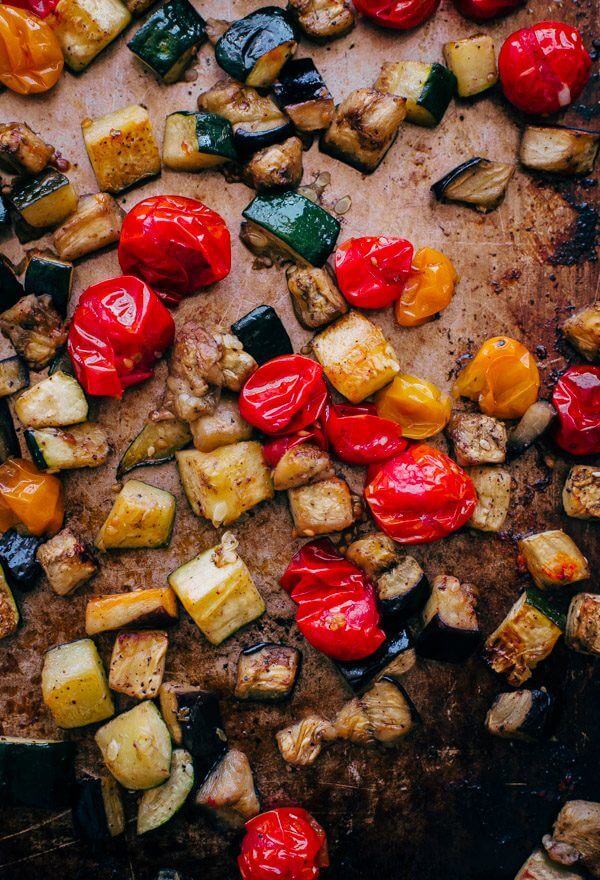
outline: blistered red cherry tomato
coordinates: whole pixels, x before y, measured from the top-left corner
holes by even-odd
[[[454,4],[461,15],[474,20],[481,21],[503,16],[524,4],[524,0],[454,0]]]
[[[580,32],[571,25],[556,21],[542,21],[532,26],[516,31],[507,38],[500,51],[498,62],[500,79],[505,96],[511,103],[524,112],[534,114],[551,114],[563,109],[579,96],[590,77],[591,58],[584,46]]]
[[[198,200],[176,195],[162,195],[143,199],[126,215],[122,228],[118,253],[118,257],[122,272],[143,278],[165,301],[176,305],[184,297],[221,280],[228,275],[231,267],[231,248],[229,231],[222,217]]]
[[[470,519],[477,502],[477,495],[472,481],[462,469],[445,454],[425,444],[418,444],[410,447],[403,453],[370,472],[364,494],[372,514],[379,527],[392,539],[403,544],[428,543],[442,538],[461,527]]]
[[[279,461],[287,451],[295,447],[304,443],[310,442],[325,450],[328,448],[328,442],[324,431],[319,424],[293,434],[283,436],[263,445],[263,454],[266,464],[271,468],[275,468]]]
[[[238,864],[242,880],[316,880],[320,873],[320,868],[328,866],[327,843],[324,830],[306,810],[296,807],[280,807],[258,815],[246,823],[246,833],[242,843]]]
[[[239,410],[243,418],[252,425],[267,434],[293,433],[301,430],[317,420],[327,400],[327,390],[322,375],[322,367],[314,361],[301,355],[282,355],[260,366],[246,382],[239,396]]]
[[[573,455],[593,455],[600,454],[600,367],[592,366],[575,366],[566,370],[555,385],[552,402],[558,413],[558,423],[555,435],[556,442],[563,449]]]
[[[347,240],[338,247],[335,254],[334,265],[338,284],[343,295],[352,305],[362,308],[372,309],[385,307],[399,298],[411,270],[413,251],[413,245],[404,239],[388,237],[360,237]]]
[[[32,13],[40,18],[44,18],[52,12],[58,4],[59,0],[11,0],[10,5],[20,8]]]
[[[382,27],[400,30],[406,30],[416,27],[432,16],[439,6],[440,0],[355,0],[354,5],[363,15]]]
[[[305,544],[293,557],[280,580],[280,584],[290,595],[294,592],[296,601],[300,601],[306,595],[310,595],[311,591],[320,587],[333,589],[352,588],[359,590],[364,586],[364,572],[341,555],[333,543],[329,538],[321,538]]]
[[[386,460],[402,452],[407,446],[406,440],[402,439],[402,428],[398,423],[378,416],[373,405],[369,407],[328,403],[323,412],[323,423],[327,437],[337,458],[348,464],[365,465]]]
[[[151,377],[155,362],[174,341],[175,327],[172,315],[144,282],[132,276],[120,276],[91,286],[82,294],[73,316],[68,336],[68,351],[78,379],[88,394],[121,397],[125,389]]]

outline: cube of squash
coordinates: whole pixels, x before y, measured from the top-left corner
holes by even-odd
[[[89,599],[86,607],[85,622],[86,634],[91,635],[106,631],[119,629],[131,626],[142,627],[168,626],[176,621],[178,617],[177,599],[170,587],[135,590],[130,592],[96,596]]]
[[[54,232],[53,242],[57,252],[62,259],[75,260],[118,241],[123,220],[123,212],[112,196],[105,193],[97,193],[80,198],[74,213]]]
[[[152,788],[162,783],[169,777],[172,753],[171,741],[168,730],[155,704],[150,701],[144,701],[128,711],[121,714],[100,728],[94,737],[107,767],[113,775],[125,788],[135,790]]]
[[[129,480],[119,493],[107,518],[96,537],[95,546],[100,550],[143,548],[159,548],[169,543],[174,522],[176,502],[174,497],[166,491],[137,480]]]
[[[550,530],[523,538],[518,543],[519,550],[532,577],[539,589],[545,589],[567,585],[586,579],[590,573],[587,561],[572,539],[563,530]]]
[[[20,621],[20,616],[18,608],[2,567],[0,565],[0,640],[16,632]]]
[[[600,352],[600,299],[577,311],[564,321],[561,327],[562,332],[573,347],[585,358],[590,361],[597,360]]]
[[[565,638],[567,646],[581,653],[600,655],[600,594],[580,593],[573,597],[570,604],[567,619]]]
[[[157,695],[163,679],[168,645],[168,637],[165,631],[135,631],[120,633],[117,637],[113,649],[109,673],[109,684],[111,689],[138,699],[152,699]]]
[[[12,122],[0,124],[0,163],[4,164],[12,171],[30,174],[39,174],[47,166],[55,151],[53,146],[47,144],[25,123]]]
[[[44,571],[53,590],[59,595],[67,595],[92,578],[98,569],[97,564],[83,541],[69,528],[65,528],[52,538],[41,545],[37,552],[37,559]]]
[[[319,334],[312,340],[312,347],[317,360],[322,364],[325,373],[332,385],[352,403],[359,403],[389,383],[401,371],[396,353],[379,328],[358,311],[351,311]]]
[[[46,20],[55,33],[64,55],[67,66],[74,72],[81,71],[124,30],[131,20],[131,15],[120,0],[59,0],[58,4]]]
[[[85,119],[82,123],[82,131],[87,152],[100,190],[111,193],[117,193],[147,178],[159,174],[161,169],[160,154],[153,133],[150,118],[146,109],[139,105],[132,105],[93,120]]]
[[[102,661],[92,640],[88,638],[57,646],[46,652],[42,670],[42,690],[43,700],[52,713],[55,723],[60,727],[69,729],[95,723],[111,717],[114,713],[114,707]]]
[[[564,487],[562,497],[564,509],[568,516],[581,519],[600,519],[600,466],[582,465],[576,465],[571,468]]]
[[[503,526],[509,510],[511,493],[511,475],[506,469],[494,467],[471,467],[467,472],[474,484],[478,497],[477,505],[468,524],[473,528],[484,531],[493,532],[498,532]]]
[[[457,81],[457,90],[459,97],[469,97],[480,93],[494,86],[498,80],[498,71],[494,43],[490,36],[482,33],[478,33],[472,36],[462,39],[445,43],[443,47],[443,53],[448,67],[455,76]]]
[[[10,192],[9,199],[13,207],[28,226],[37,229],[44,229],[55,226],[63,221],[75,210],[77,203],[77,195],[73,186],[65,175],[53,169],[47,169],[33,178],[23,178],[14,184]]]
[[[261,444],[255,441],[245,441],[221,447],[207,454],[196,450],[184,450],[175,454],[183,488],[194,513],[210,520],[214,526],[227,525],[240,518],[242,514],[264,500],[272,499],[274,491],[270,473],[263,457]]]
[[[350,526],[359,514],[347,483],[342,479],[335,477],[315,483],[288,490],[288,497],[295,528],[298,535],[312,537],[316,535],[342,531]]]
[[[472,413],[460,413],[452,417],[447,429],[447,433],[454,446],[454,452],[457,463],[462,466],[467,466],[485,464],[496,464],[504,462],[506,457],[507,435],[505,424],[488,415]]]

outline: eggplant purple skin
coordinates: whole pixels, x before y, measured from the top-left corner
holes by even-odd
[[[4,463],[9,458],[19,457],[21,454],[20,444],[15,429],[9,406],[5,398],[0,398],[0,463]]]
[[[0,194],[0,230],[4,228],[8,229],[10,224],[10,217],[9,208],[7,203],[4,197]]]
[[[401,654],[413,647],[413,641],[407,629],[399,628],[393,623],[384,623],[383,627],[387,637],[384,643],[372,654],[364,659],[349,661],[335,661],[335,666],[345,681],[355,693],[364,689],[372,680],[381,671]]]
[[[537,740],[542,738],[547,735],[554,719],[555,713],[555,703],[554,699],[547,691],[538,689],[531,689],[532,701],[531,706],[525,719],[519,728],[519,732],[533,739]]]
[[[392,619],[403,620],[421,610],[428,600],[431,590],[429,582],[424,573],[418,583],[408,592],[401,596],[396,597],[392,599],[379,599],[379,605],[385,620]]]
[[[218,697],[210,691],[182,691],[177,694],[178,720],[182,734],[181,747],[187,750],[192,756],[198,783],[201,783],[228,748],[221,716]],[[179,717],[182,709],[186,710],[186,718]]]
[[[34,587],[37,580],[41,574],[41,568],[36,557],[37,548],[44,542],[41,538],[30,535],[21,535],[13,530],[9,530],[0,537],[0,561],[10,585],[22,590],[28,590]]]
[[[443,201],[445,197],[445,192],[449,185],[469,169],[477,166],[486,160],[481,157],[473,157],[455,168],[449,172],[431,186],[430,189],[439,201]]]
[[[280,72],[278,81],[274,84],[273,89],[274,96],[281,107],[304,103],[310,101],[326,99],[332,96],[311,58],[290,59]]]
[[[479,630],[468,630],[451,627],[444,623],[437,613],[420,633],[416,641],[416,650],[419,655],[431,659],[449,662],[462,662],[474,653],[481,641],[481,634]]]
[[[0,312],[10,308],[18,302],[25,294],[24,289],[21,283],[17,278],[12,266],[6,257],[0,254]]]
[[[278,123],[272,128],[256,131],[244,128],[242,122],[234,129],[233,140],[238,157],[243,161],[251,158],[255,153],[264,148],[284,141],[295,133],[295,129],[291,120],[287,119],[282,122]]]
[[[392,684],[400,691],[408,706],[411,714],[412,721],[416,724],[421,722],[421,717],[412,700],[398,679],[392,675],[383,675],[380,680],[382,682],[387,682]]]
[[[101,779],[90,776],[86,776],[75,781],[72,787],[72,822],[75,835],[78,839],[92,841],[100,841],[109,840],[111,836],[106,816]]]
[[[231,325],[231,331],[242,343],[246,352],[252,356],[259,366],[276,357],[293,353],[293,347],[288,334],[281,320],[272,306],[260,305]]]

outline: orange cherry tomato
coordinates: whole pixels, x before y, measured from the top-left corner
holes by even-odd
[[[535,361],[528,349],[513,338],[500,336],[489,339],[481,347],[475,356],[460,373],[453,387],[454,397],[465,397],[478,401],[480,409],[486,414],[505,419],[520,418],[537,399],[540,385],[539,372]]]
[[[36,16],[12,6],[0,4],[0,83],[20,94],[42,93],[47,91],[55,85],[59,78],[64,64],[63,54],[57,39],[50,26]]]
[[[389,385],[378,393],[375,399],[377,414],[382,418],[391,420],[402,426],[402,437],[420,440],[431,437],[441,432],[450,419],[452,406],[451,398],[434,384],[426,380],[407,374],[401,374]]]
[[[23,459],[10,459],[0,466],[0,530],[5,531],[9,528],[20,524],[33,535],[54,534],[60,530],[64,516],[64,508],[61,481],[56,477],[39,471],[33,463]]]
[[[402,326],[408,327],[419,326],[425,323],[450,304],[458,277],[452,261],[439,251],[428,247],[423,247],[416,252],[412,265],[412,270],[403,288],[400,298],[396,300],[394,309],[397,322]]]

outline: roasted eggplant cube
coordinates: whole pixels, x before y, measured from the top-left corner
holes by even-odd
[[[120,633],[116,638],[112,653],[109,672],[109,685],[112,690],[140,700],[153,698],[158,694],[164,673],[168,643],[167,633],[163,631],[149,630],[143,631]]]
[[[98,570],[97,564],[83,540],[69,528],[64,528],[61,532],[41,545],[37,551],[37,558],[54,592],[62,596],[69,594],[92,578]]]
[[[302,143],[298,137],[289,137],[283,143],[265,147],[257,152],[245,165],[243,171],[243,180],[259,192],[293,188],[300,184],[303,171],[303,150]]]
[[[180,78],[201,45],[206,39],[205,21],[188,0],[167,0],[157,11],[152,14],[126,45],[137,56],[166,83],[174,83]]]
[[[0,360],[0,397],[7,397],[29,386],[29,371],[24,361],[17,355],[13,355]]]
[[[457,202],[474,208],[482,213],[487,213],[496,209],[503,201],[516,166],[492,161],[485,158],[474,157],[453,169],[431,186],[431,190],[440,202]]]
[[[253,432],[252,426],[240,416],[236,395],[223,395],[220,400],[213,414],[202,416],[190,424],[193,442],[196,449],[202,452],[211,452],[223,446],[229,445],[251,439]]]
[[[129,480],[122,488],[95,540],[95,546],[100,550],[142,548],[159,548],[168,544],[170,540],[175,516],[175,497],[166,491],[137,480]]]
[[[245,754],[237,749],[230,749],[207,777],[196,793],[195,803],[207,813],[221,829],[241,829],[247,821],[259,813],[260,807],[255,788],[251,766]]]
[[[172,625],[178,618],[177,600],[173,591],[168,588],[153,588],[117,594],[95,596],[89,599],[86,608],[85,627],[87,635],[93,635],[101,632],[129,627],[151,627]]]
[[[0,124],[0,164],[17,173],[23,173],[33,175],[39,174],[49,164],[55,153],[54,147],[45,143],[26,123],[12,122]]]
[[[153,133],[148,111],[140,105],[131,105],[122,109],[109,113],[94,120],[84,118],[82,125],[84,143],[100,190],[111,193],[117,193],[145,179],[159,174],[161,169],[161,157]]]
[[[241,652],[238,660],[236,684],[234,694],[236,698],[243,700],[272,701],[285,699],[291,694],[299,671],[301,655],[298,649],[285,645],[270,643],[261,643],[245,649]]]
[[[261,246],[265,251],[270,247],[275,253],[302,265],[322,266],[334,249],[340,230],[340,222],[321,207],[296,192],[289,191],[282,193],[258,194],[242,213],[247,222],[242,228],[243,232],[242,241],[254,250],[253,239],[249,237],[252,232],[258,239],[263,239]]]
[[[528,408],[508,437],[507,451],[508,457],[512,459],[522,454],[544,434],[556,416],[556,411],[550,402],[543,400],[537,400]]]
[[[563,530],[550,530],[522,538],[518,543],[519,551],[537,587],[543,590],[569,585],[588,578],[590,573],[587,561],[574,542]]]
[[[335,474],[332,462],[328,452],[313,443],[305,442],[291,447],[280,458],[272,472],[273,484],[276,490],[280,491],[292,489],[312,483],[317,483],[323,480],[333,478]]]
[[[477,504],[468,524],[471,528],[488,532],[499,532],[503,527],[507,517],[510,505],[512,479],[510,473],[501,467],[470,467],[467,472],[475,487],[477,495]]]
[[[593,361],[597,360],[600,353],[600,299],[591,304],[577,311],[562,323],[561,330],[569,342],[586,360]]]
[[[430,590],[428,579],[420,565],[412,556],[406,555],[400,557],[392,567],[378,576],[376,580],[376,588],[380,606],[385,618],[405,618],[418,611],[424,606],[429,596]]]
[[[71,786],[74,776],[75,743],[73,741],[32,739],[3,736],[0,739],[0,796],[3,807],[9,806],[42,808],[52,810],[68,808],[69,804]]]
[[[67,330],[48,295],[40,296],[28,295],[19,300],[15,305],[0,314],[0,328],[3,334],[9,338],[19,355],[23,357],[29,367],[34,370],[41,370],[51,362],[67,339]]]
[[[5,399],[0,399],[0,463],[6,462],[9,458],[20,457],[21,452],[20,445],[15,429],[9,405]]]
[[[72,818],[74,833],[78,839],[89,841],[105,841],[122,834],[125,828],[124,810],[119,785],[112,776],[97,777],[87,774],[74,783],[72,797]]]
[[[312,329],[325,326],[348,312],[348,304],[338,289],[332,274],[326,265],[320,268],[291,265],[286,270],[287,285],[290,293],[295,314],[301,325],[307,329]]]
[[[303,767],[312,765],[321,752],[323,745],[336,739],[337,735],[335,728],[328,720],[314,712],[276,733],[276,741],[281,755],[284,761],[292,766]]]
[[[168,730],[155,704],[150,701],[143,701],[130,710],[119,715],[100,728],[95,735],[95,739],[107,767],[116,779],[127,789],[136,790],[152,788],[164,782],[170,775],[172,751],[171,741]]]
[[[174,750],[172,755],[169,779],[161,785],[143,794],[139,803],[136,831],[139,836],[160,827],[171,819],[183,805],[194,785],[195,777],[193,762],[190,754],[184,750]]]
[[[596,467],[589,465],[575,465],[570,470],[562,493],[563,506],[567,515],[575,518],[592,520],[600,519],[600,466]]]
[[[565,639],[567,646],[578,652],[594,655],[600,655],[600,595],[589,593],[578,593],[571,601],[567,617]]]
[[[288,334],[276,311],[271,306],[260,305],[231,325],[231,331],[242,343],[245,349],[259,365],[279,356],[293,353],[293,348]]]
[[[454,446],[454,452],[457,463],[462,466],[468,466],[484,464],[498,464],[504,462],[506,457],[507,435],[504,423],[490,416],[472,413],[459,413],[452,417],[447,429],[447,433]]]
[[[396,565],[403,558],[397,544],[390,538],[380,532],[376,532],[358,539],[350,544],[345,551],[346,558],[355,565],[364,570],[371,578],[375,578]]]
[[[360,697],[356,697],[344,705],[337,714],[334,723],[338,737],[358,744],[367,745],[379,743],[387,747],[394,746],[413,729],[420,719],[416,710],[406,691],[393,676],[384,676]]]
[[[33,587],[41,573],[41,568],[36,557],[37,551],[42,543],[41,538],[31,535],[22,535],[12,529],[0,536],[0,563],[9,582],[13,586],[21,590],[27,590]]]
[[[185,748],[192,756],[201,782],[227,750],[227,737],[224,730],[217,695],[209,691],[187,685],[169,682],[161,686],[159,693],[161,711],[174,743]]]
[[[75,212],[54,232],[53,243],[60,257],[65,260],[75,260],[115,243],[119,240],[120,232],[123,220],[123,210],[109,193],[97,193],[80,198]]]
[[[44,229],[58,225],[70,215],[77,207],[77,195],[71,183],[65,175],[53,169],[48,169],[33,178],[24,178],[14,185],[10,192],[9,199],[14,209],[29,226],[35,229]]]
[[[7,200],[1,193],[0,195],[0,231],[4,230],[9,228],[11,223],[10,212]]]
[[[582,880],[581,874],[574,872],[551,860],[545,851],[541,849],[538,849],[533,852],[522,866],[514,880]]]
[[[315,42],[326,42],[340,38],[352,30],[355,24],[355,18],[351,7],[347,0],[289,0],[289,8],[304,34]]]
[[[450,662],[460,662],[466,660],[474,651],[482,639],[476,615],[477,591],[472,585],[460,582],[457,578],[443,575],[434,578],[430,597],[423,611],[422,617],[423,627],[416,642],[417,652],[421,655],[432,659]]]
[[[6,255],[0,253],[0,290],[2,294],[1,306],[2,310],[14,307],[24,295],[24,289],[19,279],[18,281],[16,268]]]
[[[474,96],[494,86],[498,80],[498,73],[494,43],[490,36],[482,33],[478,33],[467,38],[449,42],[443,45],[443,53],[447,65],[456,78],[458,96],[462,98]]]
[[[225,118],[203,111],[192,112],[178,111],[166,117],[163,145],[163,164],[174,170],[197,171],[218,166],[226,162],[237,160],[237,155],[233,141],[233,132],[230,122]]]
[[[90,422],[78,425],[73,425],[66,428],[57,428],[27,429],[24,434],[26,442],[34,462],[39,468],[51,472],[88,467],[93,468],[98,467],[106,462],[110,450],[106,434],[98,424]]]
[[[66,65],[74,72],[80,72],[124,30],[131,20],[131,14],[120,0],[59,0],[58,4],[46,20],[55,33],[64,55]]]
[[[180,477],[187,498],[194,513],[210,520],[215,527],[232,523],[257,504],[273,498],[274,492],[269,470],[264,460],[260,443],[253,441],[245,441],[223,446],[208,453],[195,450],[187,450],[175,453]]]
[[[400,371],[400,365],[396,353],[383,334],[380,328],[359,312],[351,311],[319,334],[312,340],[312,349],[317,359],[321,364],[328,379],[336,390],[353,403],[359,403],[392,381]]]
[[[233,78],[248,85],[259,88],[267,88],[276,80],[281,69],[285,63],[295,52],[298,44],[298,36],[294,22],[289,12],[277,7],[269,6],[258,9],[241,19],[234,22],[215,44],[215,54],[217,63]]]
[[[335,105],[332,97],[320,74],[311,58],[291,59],[280,72],[279,79],[274,85],[273,92],[277,101],[293,122],[297,130],[307,132],[322,130],[329,126],[335,113]]]
[[[85,638],[53,648],[45,653],[42,671],[42,694],[44,702],[51,712],[55,722],[59,727],[68,729],[88,725],[105,720],[114,714],[114,707],[104,667],[95,645],[91,639]]]
[[[545,172],[552,172],[568,175],[588,174],[592,172],[600,143],[600,133],[565,127],[526,126],[520,145],[520,163],[530,169]]]
[[[73,268],[72,264],[61,260],[53,256],[49,256],[43,253],[33,254],[29,257],[24,279],[25,294],[49,294],[57,311],[62,317],[66,316],[71,291]]]
[[[339,477],[333,477],[311,484],[288,490],[288,498],[295,531],[298,535],[308,537],[342,531],[351,526],[361,511],[351,493],[347,482]]]
[[[20,621],[20,614],[16,603],[3,571],[0,566],[0,641],[16,632]]]
[[[15,412],[24,427],[39,428],[70,425],[86,421],[88,414],[88,403],[82,388],[75,378],[58,371],[30,388],[21,395],[15,403]]]
[[[554,862],[570,867],[575,865],[578,870],[585,869],[594,877],[600,876],[600,807],[600,802],[572,800],[566,802],[560,811],[553,827],[552,835],[546,835],[542,842],[547,853]]]
[[[236,552],[237,540],[229,533],[225,533],[219,544],[179,567],[168,576],[169,583],[187,611],[208,640],[213,644],[218,645],[239,629],[261,616],[265,610],[265,604],[246,565]]]
[[[406,119],[410,122],[427,127],[433,127],[441,121],[455,93],[457,84],[455,75],[447,68],[436,62],[429,63],[417,61],[402,61],[398,62],[385,62],[382,66],[380,74],[373,87],[382,92],[406,98]]]
[[[290,119],[280,113],[276,118],[270,119],[235,123],[233,127],[233,142],[239,160],[249,160],[257,154],[269,147],[276,145],[280,145],[294,135],[294,126]],[[251,176],[247,165],[244,170],[244,176],[247,178]],[[291,170],[297,170],[297,157]],[[300,165],[303,163],[300,156]]]
[[[354,692],[361,692],[374,679],[386,674],[402,675],[415,665],[416,655],[412,639],[408,630],[399,627],[394,621],[387,620],[385,615],[383,627],[386,634],[386,640],[375,653],[364,659],[352,661],[336,661],[335,665],[344,680]]]
[[[550,694],[544,688],[540,689],[514,691],[501,694],[496,698],[486,716],[485,726],[490,733],[501,738],[517,740],[532,741],[541,739],[547,731],[551,718],[554,702]]]
[[[333,121],[321,138],[320,150],[350,165],[363,173],[369,174],[376,170],[396,137],[401,123],[406,115],[406,99],[397,96],[384,93],[372,88],[360,88],[350,93],[337,108]]]

